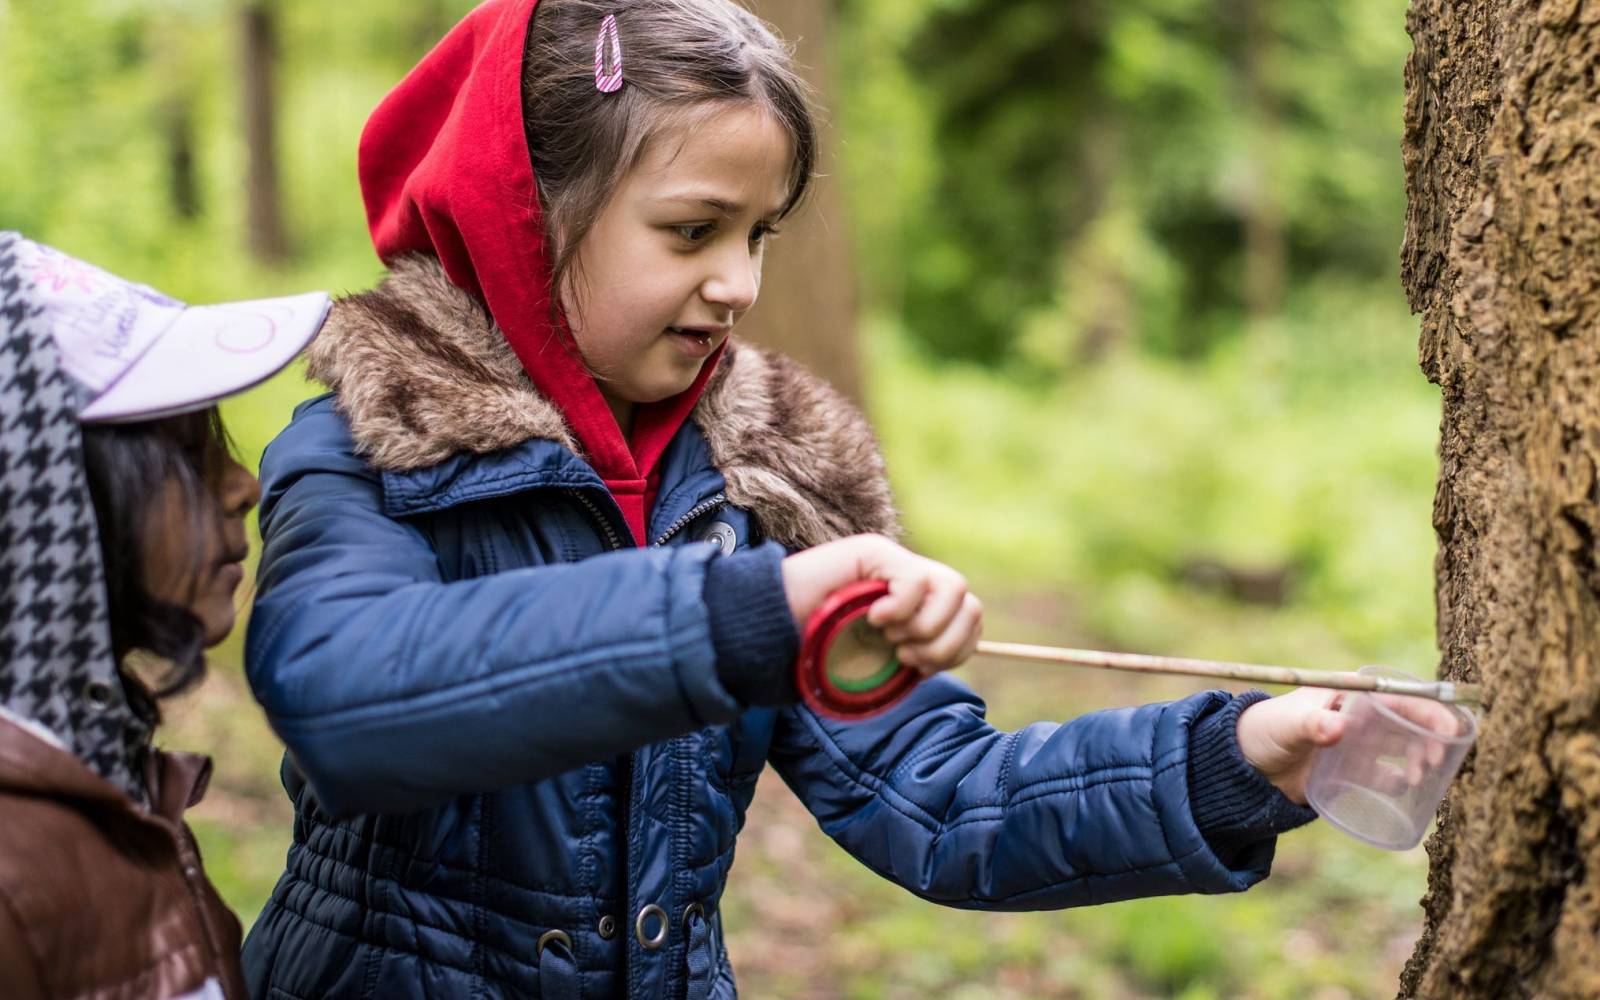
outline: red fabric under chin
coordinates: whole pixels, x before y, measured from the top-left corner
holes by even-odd
[[[721,356],[721,349],[706,363],[692,387],[676,397],[637,407],[632,434],[625,438],[592,377],[583,366],[563,324],[551,318],[550,275],[534,173],[524,134],[520,82],[527,27],[538,0],[489,0],[470,13],[382,100],[364,128],[359,149],[359,174],[372,240],[382,260],[419,252],[437,256],[451,281],[484,302],[541,394],[560,408],[589,460],[616,500],[638,545],[648,544],[646,522],[655,498],[654,471],[663,451],[691,412]]]

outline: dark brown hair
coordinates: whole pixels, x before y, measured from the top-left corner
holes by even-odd
[[[789,194],[779,216],[787,216],[803,199],[816,166],[816,128],[803,83],[794,67],[790,50],[765,23],[730,0],[540,0],[530,22],[522,79],[524,124],[537,183],[551,267],[553,303],[575,264],[577,248],[615,191],[655,138],[673,127],[692,123],[697,115],[749,103],[770,114],[792,141]],[[623,57],[624,83],[620,92],[602,94],[594,83],[594,49],[599,26],[607,15],[616,15]]]
[[[230,448],[219,412],[214,407],[200,412],[133,424],[84,426],[84,462],[98,529],[108,596],[112,651],[121,671],[129,702],[150,723],[160,720],[156,700],[179,693],[198,683],[205,673],[205,628],[190,610],[153,596],[144,557],[146,533],[162,499],[176,495],[189,519],[188,536],[198,541],[189,548],[195,561],[188,578],[197,584],[205,568],[206,546],[199,541],[220,530],[221,514],[215,491]],[[148,683],[130,669],[130,655],[145,652],[166,665]]]

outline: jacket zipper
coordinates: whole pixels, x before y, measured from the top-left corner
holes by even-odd
[[[703,515],[724,505],[727,500],[725,493],[718,493],[696,505],[678,519],[661,534],[651,545],[658,547],[664,545],[675,535],[689,524]]]
[[[634,764],[634,752],[621,755],[620,831],[624,846],[624,911],[619,920],[618,933],[624,936],[624,982],[629,979],[628,971],[631,967],[630,948],[626,942],[632,931],[629,915],[633,908],[632,872],[631,800],[633,792]],[[603,533],[606,551],[616,551],[624,548],[621,537],[608,513],[582,489],[574,488],[565,491],[583,507]]]
[[[621,782],[620,832],[624,840],[625,869],[624,873],[625,909],[619,932],[625,935],[633,933],[632,918],[634,903],[632,888],[632,854],[631,805],[633,790],[636,751],[624,755]],[[623,549],[621,537],[608,513],[583,490],[574,488],[565,491],[580,503],[603,532],[607,551]],[[696,505],[676,520],[652,543],[653,548],[664,545],[688,525],[703,515],[724,505],[727,501],[726,494],[720,492]],[[625,968],[631,970],[631,960],[625,960]],[[625,955],[630,950],[625,945]],[[625,981],[629,978],[625,972]]]
[[[660,547],[665,545],[687,526],[706,514],[723,506],[726,502],[726,493],[719,492],[695,505],[672,523],[652,543],[652,547]],[[630,801],[631,799],[631,773],[630,775]],[[634,904],[630,898],[630,907]]]
[[[585,490],[573,488],[565,492],[574,497],[588,512],[604,533],[607,550],[619,550],[623,548],[621,537],[609,515],[587,495]]]
[[[718,493],[698,503],[667,528],[651,543],[652,548],[662,546],[695,520],[726,504],[727,498],[724,493]],[[567,493],[572,496],[583,506],[603,532],[607,550],[618,550],[623,548],[620,534],[605,511],[581,489],[568,489]]]

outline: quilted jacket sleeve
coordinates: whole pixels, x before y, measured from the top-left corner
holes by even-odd
[[[532,781],[738,715],[740,704],[717,680],[713,642],[702,593],[711,546],[617,552],[569,564],[514,570],[466,581],[443,582],[430,541],[411,524],[385,516],[378,476],[352,454],[342,421],[326,407],[303,409],[264,457],[261,519],[264,547],[247,643],[247,668],[253,691],[325,808],[337,815],[413,811],[467,792]]]
[[[1001,910],[1048,909],[1153,895],[1243,890],[1267,874],[1276,842],[1269,835],[1227,860],[1220,859],[1197,826],[1190,806],[1188,764],[1191,728],[1230,701],[1223,692],[1207,692],[1172,703],[1091,713],[1062,724],[1038,723],[1008,734],[986,722],[982,700],[957,680],[942,675],[920,685],[906,702],[887,715],[862,722],[836,723],[799,707],[780,714],[770,759],[829,835],[870,868],[928,900],[958,907]]]

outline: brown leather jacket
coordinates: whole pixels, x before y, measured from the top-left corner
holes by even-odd
[[[0,994],[8,1000],[43,998],[164,998],[190,995],[246,997],[238,965],[241,926],[205,878],[192,834],[181,819],[183,810],[199,801],[210,777],[210,759],[188,754],[153,752],[146,772],[154,809],[147,812],[69,753],[50,744],[11,721],[0,716]]]

